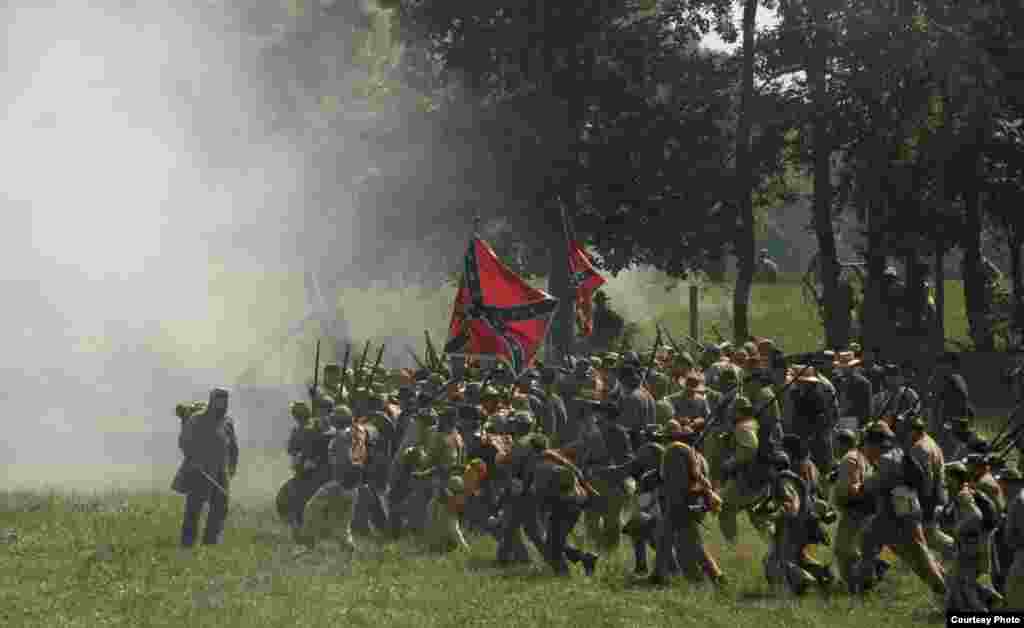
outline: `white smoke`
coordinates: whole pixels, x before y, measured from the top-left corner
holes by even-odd
[[[57,456],[111,462],[127,453],[110,445],[119,432],[161,434],[176,431],[173,402],[204,397],[209,386],[233,383],[251,355],[250,348],[302,315],[304,299],[296,241],[309,232],[303,208],[307,158],[293,140],[267,132],[272,118],[258,63],[260,42],[225,26],[224,13],[209,2],[125,3],[65,0],[42,7],[39,2],[16,0],[0,12],[7,29],[2,56],[4,80],[0,85],[0,168],[4,182],[0,192],[0,285],[3,289],[4,324],[0,326],[0,373],[8,387],[1,398],[6,415],[21,417],[0,452],[0,464]],[[343,221],[352,206],[342,203],[337,213]],[[174,438],[168,438],[166,450],[174,453]],[[280,9],[282,23],[289,18],[284,4]]]

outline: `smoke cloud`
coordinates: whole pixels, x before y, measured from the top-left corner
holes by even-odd
[[[142,3],[63,0],[41,9],[39,2],[12,2],[0,14],[7,31],[1,59],[5,79],[0,85],[0,167],[5,181],[0,194],[0,283],[5,293],[0,371],[4,382],[3,407],[10,421],[0,452],[0,465],[91,462],[130,464],[176,457],[174,402],[204,397],[212,385],[231,385],[253,358],[253,349],[304,315],[305,295],[301,279],[307,252],[346,248],[349,229],[325,230],[307,195],[308,152],[294,136],[271,132],[275,117],[261,51],[268,43],[232,27],[233,16],[213,3]],[[333,204],[331,220],[340,226],[352,221],[353,207],[343,197]],[[17,482],[16,467],[8,466],[6,479]],[[282,25],[287,23],[286,4],[279,8]]]

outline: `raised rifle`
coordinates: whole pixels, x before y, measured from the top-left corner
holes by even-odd
[[[309,390],[311,405],[311,409],[313,416],[316,416],[317,406],[317,392],[319,380],[319,372],[320,350],[321,342],[319,338],[316,344],[314,366],[314,374],[312,386]]]
[[[426,352],[428,365],[432,371],[439,372],[441,366],[439,362],[440,359],[433,344],[429,330],[424,330],[426,345]]]
[[[683,352],[679,346],[675,341],[666,327],[663,331],[674,351],[676,352],[677,356],[682,354]],[[662,327],[661,329],[660,323],[656,323],[656,327],[659,332],[662,332]]]
[[[689,341],[702,353],[706,352],[709,347],[699,341],[688,335],[684,335],[684,339]]]
[[[415,363],[420,370],[429,370],[423,363],[415,353],[412,349],[406,346],[406,350],[410,355],[413,359]]]
[[[342,391],[351,388],[347,373],[351,350],[351,343],[347,342],[341,369],[341,383]]]
[[[991,447],[992,451],[999,451],[1004,449],[1008,452],[1024,431],[1024,422],[1018,421],[1018,415],[1022,408],[1022,404],[1018,404],[1014,409],[1008,418],[1004,428],[996,438],[992,440]],[[1015,427],[1009,428],[1012,424]]]
[[[367,356],[370,346],[370,340],[367,340],[355,373],[354,384],[355,388],[361,387],[365,385],[364,377],[365,375],[365,369]]]
[[[661,328],[659,324],[657,327],[656,337],[649,356],[648,362],[641,376],[641,383],[646,386],[647,378],[651,369],[653,368],[655,361],[657,350],[661,342]]]
[[[386,343],[382,343],[378,352],[373,369],[370,372],[367,377],[368,377],[367,385],[372,385],[373,378],[376,374],[381,365],[383,355],[386,347]]]

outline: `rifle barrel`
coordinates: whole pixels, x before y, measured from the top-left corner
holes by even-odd
[[[341,375],[341,382],[343,386],[348,385],[347,377],[347,373],[350,357],[351,347],[351,343],[346,342],[346,347],[345,352],[343,357],[343,361]]]

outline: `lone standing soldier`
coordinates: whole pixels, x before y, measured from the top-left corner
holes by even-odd
[[[179,446],[185,458],[175,480],[175,490],[184,494],[186,498],[181,534],[181,545],[186,548],[194,545],[196,531],[204,504],[209,502],[209,511],[203,537],[203,544],[210,545],[219,543],[228,509],[228,492],[229,479],[235,475],[239,456],[239,450],[233,422],[227,414],[229,396],[227,389],[215,388],[210,393],[208,406],[204,412],[196,413],[182,422],[182,430],[179,439]]]

